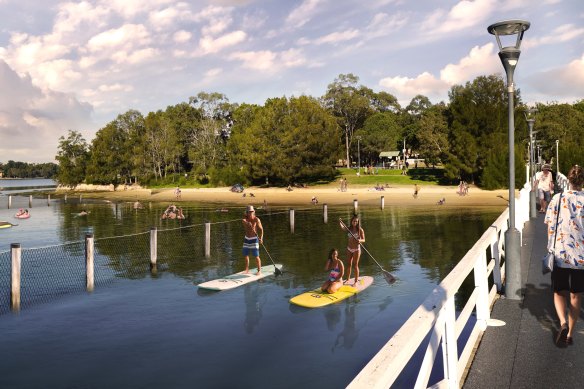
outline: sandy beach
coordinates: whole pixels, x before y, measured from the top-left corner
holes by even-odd
[[[411,206],[440,206],[450,207],[495,206],[503,208],[507,205],[508,190],[485,191],[472,186],[467,196],[461,196],[457,194],[457,186],[439,186],[429,185],[420,187],[417,198],[413,197],[414,186],[391,186],[380,191],[370,187],[361,187],[357,186],[349,187],[346,192],[341,192],[337,186],[323,186],[303,188],[295,188],[291,191],[281,188],[269,188],[249,187],[242,193],[231,192],[229,187],[217,188],[181,188],[181,194],[180,199],[176,199],[174,188],[164,189],[140,189],[130,188],[113,191],[93,191],[88,188],[78,188],[74,191],[59,191],[70,195],[82,193],[84,198],[101,198],[113,201],[148,201],[168,203],[193,202],[202,202],[223,205],[248,205],[261,206],[265,202],[269,205],[287,206],[312,205],[311,199],[315,196],[318,200],[318,205],[326,204],[333,205],[353,204],[354,199],[358,201],[359,205],[380,205],[382,195],[386,206],[394,205]],[[437,204],[440,199],[445,200],[442,206]]]

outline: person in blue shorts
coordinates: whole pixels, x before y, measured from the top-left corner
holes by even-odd
[[[249,256],[251,255],[256,257],[257,268],[258,270],[256,275],[261,275],[261,261],[259,251],[259,244],[263,242],[263,228],[260,219],[255,214],[255,208],[250,204],[246,209],[245,217],[242,220],[245,234],[242,252],[245,259],[245,273],[249,273]]]

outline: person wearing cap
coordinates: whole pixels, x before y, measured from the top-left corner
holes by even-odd
[[[539,213],[546,213],[547,206],[551,199],[551,194],[554,188],[553,177],[550,171],[551,168],[549,164],[544,164],[542,167],[542,171],[538,172],[535,177],[536,181],[534,187],[537,188],[540,205]]]
[[[255,214],[255,208],[250,204],[246,209],[245,217],[242,220],[245,233],[244,241],[242,250],[245,260],[245,273],[249,273],[249,256],[251,255],[256,257],[257,268],[258,270],[256,275],[261,275],[261,261],[259,251],[259,244],[263,242],[263,228],[260,219]]]

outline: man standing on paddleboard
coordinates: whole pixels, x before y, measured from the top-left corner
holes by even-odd
[[[245,233],[244,241],[242,250],[245,260],[245,273],[249,273],[249,255],[255,256],[258,270],[256,275],[261,275],[261,260],[259,254],[259,244],[263,242],[263,228],[260,219],[255,214],[255,208],[250,204],[246,209],[246,214],[242,221]]]

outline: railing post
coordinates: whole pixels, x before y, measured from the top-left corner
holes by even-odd
[[[205,257],[208,258],[210,257],[211,235],[211,224],[208,220],[206,223],[205,221]]]
[[[381,210],[384,210],[384,196],[381,196],[380,203],[381,201]]]
[[[323,205],[323,220],[325,224],[328,223],[328,207],[326,203],[324,204]]]
[[[12,243],[11,247],[11,307],[12,311],[18,312],[20,310],[21,298],[21,245],[18,243]]]
[[[475,288],[477,289],[476,312],[477,324],[482,331],[486,330],[487,326],[487,322],[490,318],[489,305],[489,297],[486,254],[484,251],[479,257],[474,267],[474,278]]]
[[[150,268],[152,272],[156,272],[157,266],[157,227],[151,227],[150,234]]]
[[[444,375],[445,379],[448,383],[447,388],[459,388],[458,377],[458,356],[456,332],[456,325],[455,304],[454,297],[450,297],[445,303],[444,312],[445,317],[444,324],[444,330],[442,338],[442,347],[443,357]]]
[[[496,226],[489,226],[495,229],[495,234],[496,238],[490,245],[491,253],[492,257],[495,262],[493,270],[493,279],[494,283],[497,287],[497,291],[500,293],[502,290],[501,262],[499,247],[499,234]]]
[[[86,267],[86,288],[88,292],[92,292],[94,289],[94,234],[87,234],[85,240],[85,245]]]
[[[290,209],[289,211],[290,225],[290,229],[293,234],[294,232],[294,209]]]

